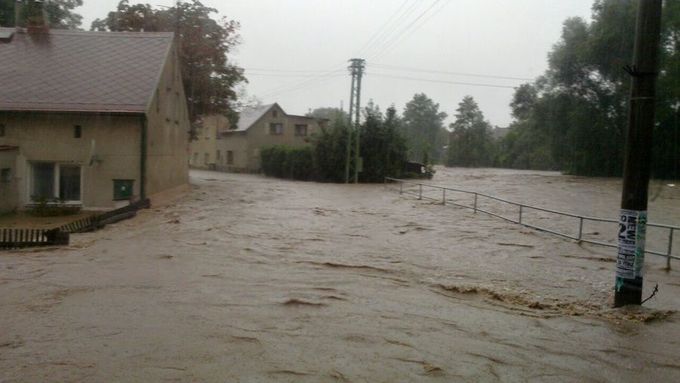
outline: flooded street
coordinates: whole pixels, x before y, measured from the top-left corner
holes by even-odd
[[[658,284],[660,292],[641,309],[611,310],[616,249],[580,244],[468,210],[415,199],[378,185],[340,185],[285,181],[258,176],[191,171],[192,193],[169,204],[140,212],[138,216],[95,233],[73,235],[68,248],[1,252],[0,260],[0,382],[97,382],[108,381],[247,382],[574,381],[680,381],[680,261],[667,273],[664,258],[648,255],[644,297]],[[484,192],[518,202],[598,217],[616,218],[620,197],[620,180],[562,176],[557,173],[492,169],[441,169],[429,183]],[[680,188],[654,183],[650,190],[650,221],[677,225],[680,221]],[[586,227],[585,234],[605,240],[614,236],[599,227]],[[664,248],[663,234],[649,234],[654,247]]]

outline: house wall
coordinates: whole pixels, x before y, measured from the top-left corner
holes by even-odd
[[[222,115],[211,115],[201,117],[202,121],[196,132],[196,139],[191,141],[189,155],[189,163],[191,167],[205,169],[212,169],[224,164],[226,160],[224,157],[224,150],[217,147],[217,142],[218,132],[224,131],[228,130],[229,124],[228,119]]]
[[[16,163],[18,152],[18,150],[0,150],[0,169],[9,169],[11,179],[7,180],[0,178],[0,214],[12,211],[19,207],[19,200],[18,196],[16,172]]]
[[[113,179],[133,179],[133,195],[139,195],[141,139],[141,118],[137,116],[120,116],[81,114],[21,113],[11,114],[0,114],[0,123],[5,125],[5,136],[0,138],[0,145],[18,146],[15,176],[16,178],[19,203],[22,207],[30,202],[31,162],[52,162],[81,166],[81,197],[84,208],[95,209],[113,208],[116,204],[113,200]],[[81,138],[74,137],[75,124],[81,126]]]
[[[249,145],[246,132],[229,132],[221,135],[216,142],[216,149],[220,151],[220,161],[217,162],[216,167],[217,170],[237,172],[246,172],[250,171],[248,166],[249,162],[248,153],[248,145]],[[233,152],[233,161],[230,165],[228,162],[228,152]]]
[[[147,150],[146,173],[146,196],[151,196],[156,193],[188,183],[188,135],[190,126],[188,110],[179,67],[176,49],[173,44],[161,74],[158,86],[147,111]]]

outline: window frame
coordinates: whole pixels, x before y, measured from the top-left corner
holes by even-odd
[[[29,168],[28,187],[26,191],[28,195],[27,199],[28,203],[34,203],[39,201],[39,199],[34,198],[35,178],[35,164],[51,164],[53,168],[52,179],[52,196],[46,197],[47,203],[61,203],[73,205],[82,205],[83,197],[83,166],[78,163],[63,163],[51,161],[30,161],[28,168]],[[79,200],[62,200],[60,195],[61,189],[61,166],[66,167],[77,167],[79,170]]]
[[[283,123],[270,123],[269,126],[269,135],[276,136],[285,134],[284,133],[284,128]],[[276,128],[280,128],[281,129],[276,129]]]
[[[309,132],[308,131],[308,124],[295,124],[295,136],[298,137],[304,137],[308,136]],[[304,134],[300,134],[299,128],[304,128]]]
[[[0,171],[0,183],[11,183],[12,179],[12,168],[7,167],[9,168],[1,168]]]

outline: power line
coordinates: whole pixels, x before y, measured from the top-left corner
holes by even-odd
[[[471,86],[488,87],[495,88],[516,89],[516,86],[502,85],[483,83],[461,82],[457,81],[443,80],[428,79],[412,77],[402,76],[396,76],[369,72],[371,76],[398,79],[415,81],[447,84],[464,85]]]
[[[299,73],[301,74],[287,73],[257,73],[250,71],[246,71],[245,73],[246,77],[251,76],[262,76],[266,77],[287,78],[313,78],[318,76],[319,75],[313,74],[305,74]]]
[[[280,87],[258,96],[262,98],[273,97],[286,93],[295,92],[306,88],[324,83],[328,81],[346,76],[343,74],[339,74],[331,76],[324,77],[316,77],[306,81],[287,87]],[[314,80],[318,81],[310,82]]]
[[[247,67],[242,69],[249,71],[273,72],[276,73],[324,73],[328,72],[328,70],[324,70],[296,69],[295,70],[272,68],[247,68]]]
[[[340,72],[344,71],[344,65],[342,65],[318,75],[309,78],[305,80],[299,81],[289,84],[283,85],[273,89],[260,97],[267,97],[273,94],[279,94],[289,90],[287,89],[293,90],[297,89],[302,86],[303,87],[309,84],[315,80],[320,80],[324,78]]]
[[[438,74],[467,77],[483,78],[520,81],[533,81],[533,78],[501,75],[439,70],[413,67],[399,66],[386,64],[366,63],[366,66],[378,70],[384,70],[398,72],[404,72]],[[252,75],[278,77],[293,77],[310,78],[319,76],[319,74],[328,74],[328,70],[311,69],[307,70],[291,70],[264,68],[244,68],[246,75]],[[333,72],[341,72],[341,69]]]
[[[374,67],[378,69],[391,70],[396,71],[417,72],[439,74],[445,74],[450,75],[472,77],[500,79],[507,80],[530,81],[534,80],[531,78],[517,77],[497,75],[483,74],[474,73],[458,72],[443,71],[439,70],[423,69],[411,67],[405,67],[383,64],[368,64],[369,67]]]
[[[406,15],[418,4],[418,0],[415,0],[407,10],[400,16],[398,16],[403,8],[407,5],[410,0],[405,0],[399,7],[388,19],[383,25],[379,28],[375,32],[358,52],[360,56],[364,53],[373,45],[388,33],[389,27],[393,21],[398,21]],[[399,24],[395,24],[395,26]]]
[[[438,14],[449,4],[448,0],[442,2],[440,7],[436,9],[431,13],[417,25],[412,29],[411,34],[415,33],[418,30],[425,24],[433,17]],[[399,41],[398,37],[394,44],[391,44],[389,47],[385,48],[380,56],[383,56],[392,50],[392,49],[399,44],[395,44]]]
[[[395,44],[414,24],[428,13],[434,6],[438,4],[441,0],[435,0],[431,5],[422,12],[395,36],[390,40],[389,40],[370,58],[374,59],[385,53],[387,49],[391,48],[391,46]]]
[[[395,34],[399,27],[407,23],[410,17],[418,8],[422,4],[427,4],[421,1],[416,0],[393,24],[380,38],[375,40],[371,47],[367,48],[366,54],[373,49],[380,49],[389,41],[394,38]]]

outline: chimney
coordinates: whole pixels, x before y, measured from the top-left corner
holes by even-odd
[[[23,23],[21,19],[22,19],[23,1],[21,0],[15,0],[14,11],[14,22],[16,31],[20,33],[23,32],[24,23]]]
[[[47,14],[45,6],[45,0],[23,0],[23,20],[29,34],[43,34],[49,32]]]

